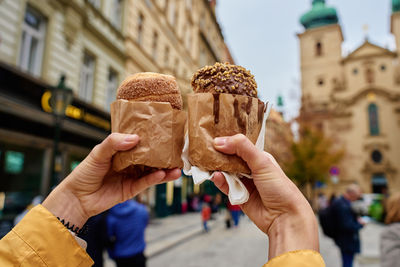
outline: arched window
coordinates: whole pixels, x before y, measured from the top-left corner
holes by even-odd
[[[315,48],[316,49],[315,52],[316,56],[322,56],[322,44],[321,42],[317,42]]]
[[[378,108],[376,104],[375,103],[371,103],[368,107],[369,126],[370,130],[370,134],[371,136],[375,136],[379,135],[379,131],[378,114]]]

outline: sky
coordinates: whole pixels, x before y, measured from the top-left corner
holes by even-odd
[[[299,42],[296,34],[305,31],[299,21],[301,15],[311,9],[312,0],[217,0],[217,18],[223,32],[224,37],[236,64],[241,65],[248,69],[253,73],[258,84],[259,95],[262,100],[271,102],[276,106],[277,95],[282,95],[284,100],[284,113],[287,121],[297,116],[300,105],[301,91],[300,87]],[[391,0],[327,0],[325,4],[336,8],[344,37],[342,49],[345,54],[354,50],[363,43],[367,34],[370,42],[392,49],[396,48],[393,36],[390,33]],[[368,25],[368,31],[364,30],[364,25]]]

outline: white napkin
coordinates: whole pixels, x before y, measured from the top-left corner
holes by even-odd
[[[246,177],[251,178],[251,176],[246,174],[236,174],[232,173],[222,172],[227,182],[229,188],[229,192],[228,197],[232,205],[237,205],[242,204],[248,201],[249,194],[247,189],[238,176],[241,175]],[[184,174],[188,176],[192,176],[195,184],[201,184],[206,180],[210,180],[213,176],[215,172],[205,171],[198,167],[191,165],[189,161],[189,141],[188,134],[185,135],[184,147],[182,153],[182,158],[184,165],[183,170]],[[266,120],[268,117],[271,108],[269,104],[266,102],[267,108],[262,121],[262,127],[259,134],[258,138],[256,142],[256,146],[259,150],[264,151],[264,145],[266,126]]]

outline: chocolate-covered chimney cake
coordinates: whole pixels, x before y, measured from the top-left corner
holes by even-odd
[[[190,163],[195,166],[207,171],[225,171],[235,173],[250,173],[248,166],[243,160],[236,156],[223,154],[217,151],[213,147],[213,138],[221,136],[229,136],[241,133],[245,135],[255,144],[260,132],[265,110],[265,104],[257,98],[257,85],[253,75],[243,67],[226,63],[217,63],[212,66],[207,66],[200,69],[194,74],[191,83],[193,88],[194,94],[188,96],[189,156]]]
[[[257,97],[257,85],[253,75],[243,67],[226,63],[221,63],[217,62],[214,66],[206,66],[198,70],[193,76],[191,84],[195,93],[225,93],[242,95],[246,95],[252,97]]]

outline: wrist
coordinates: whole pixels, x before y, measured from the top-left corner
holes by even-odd
[[[78,198],[69,190],[65,188],[62,183],[54,189],[45,200],[42,205],[54,215],[62,220],[62,218],[65,222],[69,222],[69,225],[75,225],[75,227],[79,227],[81,229],[88,219],[89,218],[85,213],[81,206]]]
[[[290,213],[285,213],[276,218],[268,230],[269,244],[269,259],[290,251],[309,249],[319,251],[318,230],[317,222],[311,208],[307,203],[307,206],[298,209]]]

